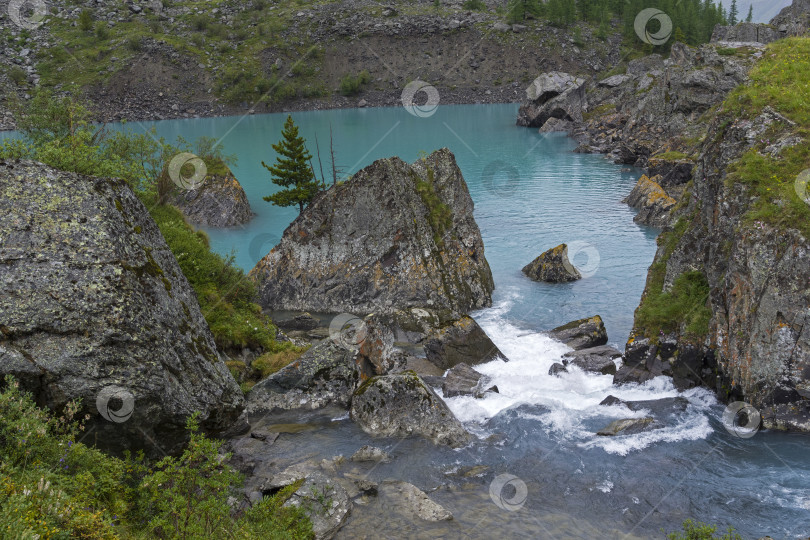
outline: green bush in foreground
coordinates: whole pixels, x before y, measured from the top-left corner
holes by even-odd
[[[239,514],[227,501],[240,485],[240,476],[218,454],[220,442],[207,438],[199,432],[196,414],[187,423],[192,438],[181,456],[167,457],[150,467],[143,457],[120,459],[106,455],[77,441],[83,426],[73,418],[79,405],[71,402],[60,417],[38,408],[13,378],[7,377],[0,395],[0,537],[33,539],[200,538],[218,539],[249,538],[312,539],[311,524],[301,508],[281,506],[298,486],[292,486]]]
[[[682,524],[683,532],[680,531],[667,534],[666,538],[669,540],[743,540],[739,534],[735,533],[733,527],[728,527],[727,532],[720,536],[715,536],[717,527],[688,519]]]

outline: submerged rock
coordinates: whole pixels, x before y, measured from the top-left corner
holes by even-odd
[[[80,399],[98,445],[114,450],[143,449],[156,455],[178,451],[187,437],[186,418],[198,410],[203,429],[216,433],[246,423],[239,419],[245,405],[242,393],[218,354],[214,340],[193,291],[153,219],[125,182],[66,173],[30,161],[0,161],[0,375],[13,374],[41,405],[58,410],[71,400]]]
[[[598,373],[605,375],[612,375],[616,373],[616,365],[614,360],[622,357],[622,353],[613,347],[604,345],[570,352],[563,355],[563,364],[568,365],[574,365],[586,371]]]
[[[473,202],[453,155],[448,149],[442,149],[410,165],[397,158],[382,159],[356,173],[350,181],[332,187],[318,196],[286,230],[279,245],[260,261],[250,274],[258,283],[260,305],[276,310],[305,310],[362,314],[391,312],[414,307],[450,310],[458,315],[490,305],[494,285],[479,229],[473,217]]]
[[[551,119],[581,122],[583,109],[586,105],[585,94],[586,79],[576,77],[567,73],[555,71],[542,74],[536,78],[526,90],[527,101],[520,107],[518,114],[517,125],[529,127],[542,127]]]
[[[567,373],[568,371],[566,366],[562,363],[556,362],[548,369],[548,374],[554,376],[558,376],[563,373]]]
[[[607,344],[608,339],[606,330],[603,322],[600,316],[598,315],[592,317],[573,321],[549,331],[549,336],[562,342],[575,350],[579,350],[591,348]]]
[[[635,434],[663,427],[652,417],[637,418],[623,419],[614,421],[597,432],[597,436],[609,436],[628,435]]]
[[[226,227],[244,224],[250,221],[253,215],[248,199],[241,185],[229,169],[223,174],[212,174],[207,176],[202,184],[197,189],[183,190],[176,188],[170,202],[178,208],[191,223],[212,227]]]
[[[390,455],[380,448],[366,445],[356,451],[351,457],[351,461],[356,462],[370,462],[368,461],[387,463],[391,461]]]
[[[330,540],[344,524],[352,509],[352,503],[345,489],[337,482],[319,472],[311,472],[302,477],[304,481],[283,506],[301,507],[309,518],[312,524],[313,531],[317,540]],[[291,484],[300,479],[291,474],[292,481],[285,485]]]
[[[435,444],[445,444],[452,447],[464,446],[470,441],[471,437],[440,397],[413,372],[405,372],[401,374],[374,377],[366,381],[354,394],[351,405],[351,418],[360,425],[363,430],[373,436],[384,437],[403,437],[418,435],[431,439]]]
[[[422,491],[410,483],[398,481],[385,481],[380,486],[380,490],[384,496],[395,501],[396,507],[404,510],[423,520],[433,522],[450,520],[453,518],[452,514],[439,504],[433,501]]]
[[[470,316],[464,316],[450,324],[433,331],[424,341],[424,347],[427,360],[431,362],[440,368],[447,369],[462,363],[473,365],[484,363],[497,358],[507,359],[475,321]]]
[[[460,396],[472,396],[478,398],[482,397],[486,392],[493,391],[497,393],[497,387],[491,386],[489,377],[483,375],[464,363],[460,363],[448,371],[442,386],[442,391],[445,398]]]
[[[554,283],[563,283],[577,280],[583,278],[568,258],[567,244],[561,244],[548,250],[540,255],[522,269],[522,272],[535,281],[544,281]]]

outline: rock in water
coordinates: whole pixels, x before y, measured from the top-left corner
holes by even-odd
[[[573,281],[581,279],[581,275],[568,258],[567,244],[561,244],[543,253],[522,269],[522,272],[535,281],[544,281],[554,283],[560,283]]]
[[[565,121],[581,122],[583,120],[582,111],[586,105],[585,92],[586,80],[566,73],[554,71],[540,75],[526,90],[527,101],[520,107],[516,125],[530,127],[542,127],[549,119],[554,118]]]
[[[630,435],[663,427],[651,417],[645,417],[643,418],[638,418],[622,419],[611,422],[609,425],[597,432],[597,436],[607,436]]]
[[[491,305],[491,295],[494,285],[479,229],[473,217],[473,202],[452,152],[442,149],[410,165],[397,158],[381,159],[355,174],[351,180],[331,188],[316,198],[286,230],[279,245],[260,261],[250,274],[258,282],[260,303],[275,310],[368,313],[415,307],[446,309],[461,313]]]
[[[622,353],[613,347],[603,345],[599,346],[570,352],[563,355],[563,362],[565,365],[572,364],[586,371],[598,373],[605,375],[615,375],[617,370],[614,359],[622,357]]]
[[[0,336],[0,373],[15,375],[38,402],[51,408],[63,407],[68,400],[81,399],[98,444],[114,450],[143,448],[151,453],[178,451],[186,437],[185,420],[195,411],[200,411],[203,429],[217,432],[236,425],[245,404],[241,391],[217,353],[216,346],[193,291],[150,215],[128,186],[123,181],[88,177],[59,171],[31,161],[0,162]]]
[[[410,483],[398,481],[386,481],[380,487],[383,494],[387,497],[395,500],[395,506],[406,510],[422,520],[433,522],[449,520],[453,518],[452,514],[443,507],[429,498],[425,493]]]
[[[442,390],[444,397],[467,396],[472,396],[477,398],[482,397],[487,390],[490,379],[475,370],[466,364],[461,363],[450,369],[442,386]]]
[[[206,177],[204,182],[197,189],[183,190],[176,188],[171,200],[191,223],[212,227],[226,227],[238,225],[249,222],[253,216],[248,199],[241,185],[229,169],[223,174],[211,174]]]
[[[353,394],[363,378],[385,373],[393,366],[393,335],[388,327],[378,322],[373,314],[365,319],[361,327],[361,336],[336,335],[319,343],[307,351],[298,359],[255,385],[249,392],[247,410],[251,414],[279,409],[316,409],[332,404],[348,408]]]
[[[471,437],[440,397],[430,388],[411,370],[400,374],[374,377],[366,381],[354,394],[351,405],[351,418],[360,425],[363,430],[373,436],[392,437],[403,437],[414,435],[427,437],[437,444],[444,444],[454,447],[464,446],[470,441]]]
[[[608,339],[606,330],[603,322],[600,316],[598,315],[592,317],[573,321],[562,326],[556,328],[549,332],[550,337],[561,341],[575,350],[580,350],[605,345]]]
[[[504,355],[472,318],[467,315],[451,324],[439,329],[428,335],[424,342],[424,346],[427,360],[444,370],[462,363],[473,365],[484,363],[499,357],[505,359]]]
[[[666,191],[655,181],[661,177],[651,179],[643,174],[631,192],[623,201],[632,207],[639,209],[639,213],[634,217],[634,222],[649,226],[662,228],[668,224],[671,210],[676,204],[676,200],[668,195]]]

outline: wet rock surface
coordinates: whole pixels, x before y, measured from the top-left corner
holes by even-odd
[[[630,435],[664,427],[652,417],[621,419],[612,422],[607,426],[598,431],[596,435],[603,436],[609,436]]]
[[[400,374],[374,377],[365,382],[356,392],[351,402],[351,418],[361,426],[363,430],[373,436],[390,437],[403,437],[418,435],[431,439],[435,444],[445,444],[452,447],[465,446],[471,439],[470,434],[465,430],[440,397],[413,372],[407,372]]]
[[[595,347],[605,345],[608,339],[606,329],[600,315],[570,322],[554,329],[549,332],[549,336],[564,343],[576,351]]]
[[[568,249],[566,244],[561,244],[548,250],[540,255],[530,263],[523,268],[522,272],[534,281],[542,281],[554,283],[561,283],[575,281],[582,278],[580,273],[568,258]]]
[[[193,411],[200,411],[202,428],[215,433],[239,426],[245,399],[222,361],[194,293],[153,220],[125,182],[60,172],[35,162],[0,162],[0,330],[0,372],[16,376],[40,404],[59,409],[72,399],[81,399],[101,446],[115,450],[144,448],[148,453],[176,452],[186,439],[185,420]],[[160,448],[151,447],[149,440],[159,441]]]
[[[449,325],[431,332],[423,342],[427,360],[442,369],[447,369],[460,364],[475,365],[487,362],[497,358],[507,359],[504,355],[479,326],[471,317],[465,316]]]
[[[570,352],[563,355],[563,364],[576,366],[586,371],[608,375],[612,375],[616,373],[616,368],[615,359],[622,358],[622,353],[613,347],[604,345]]]
[[[198,188],[187,190],[176,189],[171,201],[174,206],[178,207],[187,219],[192,223],[217,228],[241,225],[251,221],[253,214],[248,199],[241,185],[229,170],[227,174],[209,174]]]
[[[472,396],[478,398],[482,397],[486,392],[493,391],[497,392],[497,387],[492,386],[489,378],[476,371],[466,364],[460,363],[449,370],[442,384],[442,391],[445,398],[460,396]]]

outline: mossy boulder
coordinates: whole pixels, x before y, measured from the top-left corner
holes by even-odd
[[[14,374],[41,405],[60,410],[69,400],[80,399],[96,444],[114,450],[142,448],[155,455],[177,451],[186,440],[185,419],[199,410],[203,429],[216,433],[238,425],[244,406],[243,394],[221,359],[194,292],[149,213],[125,182],[66,173],[31,161],[0,162],[0,374]]]
[[[561,244],[546,251],[536,258],[522,269],[522,272],[535,281],[542,281],[554,283],[561,283],[575,281],[583,277],[571,262],[568,257],[568,249],[566,244]]]
[[[444,402],[431,388],[427,386],[415,372],[407,371],[402,373],[375,377],[369,379],[354,393],[350,411],[351,417],[366,432],[373,436],[382,437],[405,437],[416,435],[425,437],[437,444],[443,444],[453,447],[460,447],[468,444],[472,437],[463,427]]]
[[[201,185],[195,189],[185,189],[175,188],[171,198],[171,203],[181,211],[188,221],[194,224],[212,227],[228,227],[244,224],[250,221],[253,215],[248,199],[241,185],[227,166],[223,166],[222,174],[209,174]]]

